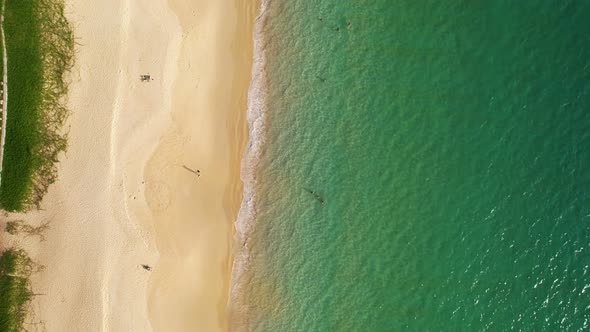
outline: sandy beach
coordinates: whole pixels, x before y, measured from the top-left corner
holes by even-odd
[[[226,310],[232,261],[231,254],[233,226],[241,201],[240,161],[247,138],[246,117],[247,91],[251,76],[252,42],[252,26],[256,11],[255,2],[173,0],[169,3],[178,15],[183,32],[177,79],[173,86],[172,123],[149,162],[146,172],[146,196],[153,213],[160,259],[149,285],[149,311],[155,331],[207,331],[228,330]]]
[[[8,217],[24,219],[31,224],[51,222],[44,242],[29,238],[18,240],[35,260],[46,267],[33,276],[34,299],[32,321],[41,322],[34,329],[53,331],[220,331],[228,328],[226,311],[230,277],[233,225],[241,200],[240,161],[247,138],[245,115],[252,56],[252,27],[258,4],[235,0],[211,1],[169,0],[106,0],[100,1],[66,0],[67,15],[73,23],[78,44],[68,100],[72,114],[68,123],[69,147],[59,166],[59,180],[49,189],[40,211]],[[150,75],[150,82],[141,82],[140,75]],[[140,264],[153,266],[152,272],[145,271]]]

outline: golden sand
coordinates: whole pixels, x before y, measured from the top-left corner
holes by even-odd
[[[78,43],[68,102],[72,115],[69,121],[69,147],[59,166],[60,177],[43,201],[42,210],[22,216],[29,223],[51,222],[43,243],[29,237],[20,242],[46,268],[33,276],[33,290],[43,295],[33,297],[34,321],[42,321],[47,331],[215,331],[228,329],[226,310],[230,276],[233,223],[241,201],[240,161],[246,140],[246,95],[250,77],[252,53],[252,26],[258,4],[236,0],[144,0],[66,0],[67,15],[73,23]],[[150,82],[140,81],[141,74],[150,74]],[[152,272],[145,271],[140,264],[153,265]]]

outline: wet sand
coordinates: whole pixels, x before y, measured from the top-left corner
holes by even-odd
[[[252,48],[252,28],[257,8],[254,3],[245,4],[241,1],[216,1],[172,0],[171,7],[177,12],[183,32],[177,79],[173,87],[172,124],[161,141],[146,170],[147,199],[154,216],[157,244],[161,256],[149,285],[149,310],[154,329],[160,331],[214,331],[227,330],[228,326],[226,311],[232,262],[231,253],[233,226],[241,201],[240,161],[247,140],[246,113],[247,91],[251,74]]]

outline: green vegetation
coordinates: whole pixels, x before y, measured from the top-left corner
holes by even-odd
[[[63,75],[71,69],[74,50],[74,39],[71,27],[64,15],[63,0],[6,0],[4,26],[7,49],[7,87],[8,93],[6,135],[3,161],[2,180],[0,188],[0,206],[7,211],[25,211],[33,207],[38,207],[43,196],[57,177],[58,155],[66,149],[67,144],[63,126],[68,114],[63,101],[68,89]]]
[[[0,254],[0,331],[12,332],[22,331],[24,322],[27,315],[27,307],[33,295],[30,286],[29,278],[34,269],[35,265],[23,250],[9,249]]]
[[[6,224],[6,232],[12,235],[17,235],[22,234],[24,237],[35,236],[39,237],[40,241],[45,241],[44,233],[49,227],[49,222],[45,222],[36,227],[29,225],[25,223],[21,220],[17,220],[13,221],[8,221]]]

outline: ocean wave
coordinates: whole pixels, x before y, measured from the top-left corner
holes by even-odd
[[[238,316],[244,316],[246,308],[245,303],[241,303],[240,297],[243,293],[245,272],[249,269],[250,253],[248,246],[248,240],[253,228],[256,217],[256,196],[255,189],[258,181],[256,174],[266,141],[266,111],[267,100],[266,63],[264,45],[264,36],[263,32],[266,18],[266,9],[270,0],[262,0],[260,6],[259,13],[255,20],[254,32],[252,77],[248,93],[248,105],[247,116],[249,135],[249,140],[242,159],[241,168],[241,178],[243,182],[243,200],[235,223],[234,248],[234,257],[228,306],[231,312],[238,315],[237,320],[243,320]]]

